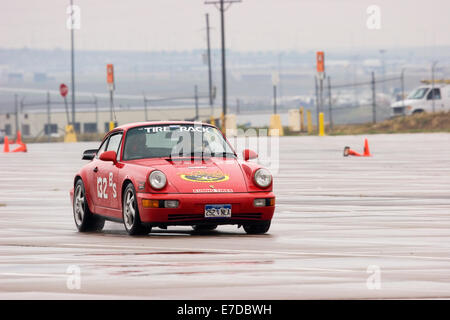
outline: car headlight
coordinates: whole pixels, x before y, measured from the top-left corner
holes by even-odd
[[[162,172],[158,170],[153,170],[155,171],[152,171],[149,177],[149,182],[152,188],[157,189],[161,189],[166,186],[167,180],[166,175]]]
[[[272,180],[272,176],[268,170],[263,168],[261,168],[256,171],[254,175],[254,180],[257,185],[263,188],[267,187],[271,184]]]

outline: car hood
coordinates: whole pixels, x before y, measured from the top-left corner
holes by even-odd
[[[411,105],[417,104],[420,100],[408,99],[406,100],[402,100],[395,102],[391,104],[391,108],[400,107]]]
[[[157,161],[145,160],[136,161],[135,164],[151,167],[160,170],[166,174],[169,184],[181,193],[209,193],[248,192],[246,177],[241,168],[239,162],[235,159],[227,159],[211,157],[212,158],[198,159],[193,160],[177,158]]]

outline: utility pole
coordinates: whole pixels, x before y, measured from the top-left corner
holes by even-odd
[[[98,127],[99,114],[98,111],[98,101],[96,96],[94,94],[94,102],[96,117],[95,115],[96,123],[96,133],[98,133],[99,132]]]
[[[316,100],[315,98],[316,110],[316,120],[317,128],[319,128],[319,96],[318,89],[317,76],[314,77],[315,81],[315,94]]]
[[[210,38],[210,37],[209,14],[207,12],[206,16],[206,20],[207,40],[207,49],[208,69],[208,74],[209,94],[209,100],[211,111],[211,117],[215,116],[214,115],[213,104],[212,83],[212,74],[211,59]]]
[[[435,95],[434,91],[435,85],[434,87],[435,81],[435,67],[438,62],[439,61],[434,61],[432,65],[431,73],[432,79],[432,89],[431,93],[432,101],[432,111],[434,114],[435,110]]]
[[[383,94],[386,94],[386,86],[385,82],[386,76],[386,69],[385,56],[386,50],[382,49],[380,50],[379,51],[381,56],[382,70],[382,90],[381,90]]]
[[[145,94],[144,97],[144,107],[145,117],[145,121],[148,121],[148,115],[147,104],[147,100]]]
[[[199,113],[198,96],[198,87],[199,86],[195,85],[194,90],[195,109],[195,121],[198,121],[199,119]]]
[[[226,72],[226,60],[225,37],[225,28],[224,13],[233,3],[237,2],[241,2],[241,0],[215,0],[211,1],[205,1],[205,4],[213,4],[219,9],[221,16],[221,52],[222,58],[221,56],[222,64],[222,110],[224,122],[222,125],[224,131],[226,127],[225,122],[227,111],[227,95]],[[224,4],[227,4],[227,7],[225,8]]]
[[[372,78],[371,80],[372,90],[372,104],[373,122],[375,125],[376,121],[376,100],[375,83],[375,76],[373,70],[371,74]]]
[[[15,119],[16,125],[15,123],[16,129],[16,140],[18,136],[19,126],[19,112],[18,95],[16,94],[14,95],[15,101]]]
[[[274,105],[274,109],[273,114],[277,114],[277,86],[275,83],[273,86],[273,93]]]
[[[404,91],[405,93],[404,78],[404,74],[405,68],[402,68],[401,73],[401,96],[403,109],[405,106],[405,98]],[[405,112],[404,110],[403,112]]]
[[[71,97],[72,109],[72,124],[75,131],[75,82],[74,61],[74,17],[73,0],[70,0],[71,12],[71,81],[72,93]]]
[[[331,81],[329,76],[327,77],[328,95],[328,100],[329,116],[330,130],[334,129],[333,128],[333,124],[332,109],[332,102],[331,85]]]
[[[51,140],[51,132],[52,134],[51,125],[51,116],[50,103],[51,105],[50,98],[50,94],[51,93],[47,92],[47,122],[48,132],[47,130],[48,138],[48,142],[52,141]]]

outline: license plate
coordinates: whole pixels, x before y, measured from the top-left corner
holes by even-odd
[[[212,205],[205,205],[205,218],[230,218],[231,216],[231,204],[216,204]]]

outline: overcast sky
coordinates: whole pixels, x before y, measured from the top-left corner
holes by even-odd
[[[370,0],[243,0],[242,3],[233,4],[226,13],[227,47],[234,50],[247,51],[272,50],[308,50],[344,48],[385,48],[411,46],[433,46],[450,45],[450,0],[444,0]],[[74,0],[74,4],[81,7],[81,29],[76,31],[76,48],[81,49],[122,50],[191,50],[205,47],[205,13],[210,13],[213,47],[220,47],[220,17],[214,5],[205,5],[203,0]],[[66,28],[66,10],[69,0],[1,0],[0,23],[0,48],[70,48],[69,32]],[[381,29],[371,30],[367,28],[367,9],[372,4],[380,7]]]

